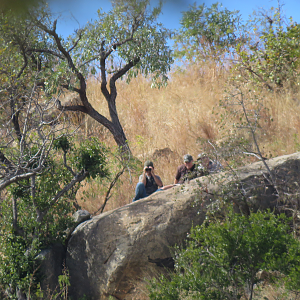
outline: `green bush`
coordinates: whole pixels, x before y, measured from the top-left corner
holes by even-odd
[[[32,178],[20,180],[10,185],[6,188],[5,198],[0,200],[0,291],[6,290],[7,298],[12,299],[17,299],[17,289],[28,295],[30,291],[33,294],[39,291],[39,284],[40,280],[38,271],[40,262],[36,258],[41,251],[48,248],[53,244],[60,243],[65,245],[69,234],[69,229],[75,225],[72,215],[77,208],[76,203],[76,194],[81,185],[83,180],[96,177],[101,181],[110,176],[107,164],[107,149],[94,138],[83,142],[78,146],[74,143],[70,143],[66,136],[56,139],[45,163],[44,171],[33,175]],[[65,276],[58,279],[65,280]],[[30,148],[27,152],[34,151]],[[69,282],[63,282],[66,286]]]
[[[271,90],[281,88],[287,84],[293,88],[297,87],[299,83],[299,66],[300,62],[299,57],[299,46],[300,26],[290,18],[286,25],[281,21],[285,18],[279,5],[277,8],[272,7],[270,11],[264,13],[260,12],[258,15],[254,13],[248,21],[246,27],[247,43],[243,42],[237,45],[235,50],[238,63],[234,67],[240,71],[238,78],[242,74],[243,81],[245,78],[245,70],[249,75],[249,79],[255,83],[262,83]]]
[[[192,229],[185,249],[181,250],[177,247],[175,273],[170,275],[170,278],[162,277],[158,280],[154,278],[149,287],[151,300],[200,299],[239,299],[243,296],[252,300],[254,285],[259,282],[257,275],[259,270],[273,271],[277,270],[283,275],[288,287],[296,290],[299,279],[300,253],[300,243],[291,236],[288,220],[284,215],[277,216],[269,212],[258,212],[250,215],[249,217],[231,213],[222,221],[218,220],[213,222],[207,221],[202,225]]]

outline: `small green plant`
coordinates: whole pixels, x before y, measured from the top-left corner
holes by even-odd
[[[69,274],[68,268],[64,267],[63,272],[63,274],[58,277],[59,284],[60,288],[60,293],[63,300],[67,300],[68,298],[68,289],[70,285]]]
[[[300,254],[299,249],[300,243],[291,235],[288,220],[284,215],[277,216],[270,212],[261,212],[253,213],[248,217],[230,212],[225,220],[206,220],[203,224],[192,229],[189,238],[186,249],[177,248],[175,269],[176,273],[170,275],[170,279],[164,277],[152,281],[150,287],[150,300],[203,299],[209,300],[214,299],[253,299],[254,285],[260,281],[257,276],[258,270],[274,271],[278,271],[284,276],[287,286],[295,290],[297,286],[300,273]]]
[[[73,158],[73,162],[78,170],[84,170],[88,172],[87,178],[91,178],[94,179],[98,176],[103,178],[108,176],[109,173],[106,167],[106,158],[107,150],[103,144],[97,142],[96,138],[92,138],[81,144],[75,152],[75,154]]]

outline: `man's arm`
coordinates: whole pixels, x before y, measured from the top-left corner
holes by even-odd
[[[163,185],[163,184],[159,176],[155,175],[154,170],[155,169],[151,168],[151,174],[153,177],[155,181],[155,183],[159,186],[157,187],[162,187]]]
[[[144,168],[143,173],[140,177],[140,182],[142,182],[146,188],[146,173],[145,169],[147,168]]]
[[[163,184],[160,178],[158,177],[160,176],[154,175],[153,177],[155,181],[158,186],[158,187],[162,187],[163,185]]]
[[[175,177],[174,184],[178,184],[181,176],[180,171],[180,167],[178,167]]]

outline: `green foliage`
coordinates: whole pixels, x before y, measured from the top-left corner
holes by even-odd
[[[89,23],[83,28],[77,31],[67,39],[59,37],[62,47],[67,50],[74,45],[73,49],[69,54],[74,64],[73,68],[62,56],[52,36],[44,31],[45,26],[52,29],[53,18],[46,6],[37,7],[25,18],[21,18],[9,12],[0,14],[0,29],[2,46],[0,52],[4,68],[16,74],[20,72],[29,79],[39,79],[43,81],[45,91],[49,94],[57,92],[61,85],[69,86],[70,90],[80,83],[77,75],[79,71],[85,76],[98,72],[100,59],[105,59],[105,73],[116,74],[125,67],[124,76],[127,72],[127,81],[141,73],[146,76],[152,74],[153,84],[161,85],[166,83],[168,72],[173,61],[171,54],[171,50],[167,44],[167,39],[171,36],[171,32],[155,21],[161,11],[161,3],[151,11],[149,7],[149,1],[118,1],[111,11],[107,12],[98,11],[98,19],[93,23]],[[32,71],[38,68],[39,72],[36,77],[32,77]],[[133,63],[130,69],[124,66]],[[35,48],[39,51],[31,51]]]
[[[219,3],[211,4],[211,7],[206,7],[205,4],[200,5],[197,7],[195,3],[188,11],[183,12],[183,16],[181,20],[181,27],[174,37],[176,50],[175,52],[176,56],[180,58],[185,57],[189,60],[202,60],[206,61],[215,60],[220,61],[222,54],[228,54],[237,43],[238,39],[238,30],[240,23],[240,15],[238,11],[232,11],[232,12],[225,8],[223,9]]]
[[[31,49],[46,46],[47,40],[44,33],[33,23],[28,14],[22,18],[9,11],[4,13],[0,13],[0,42],[1,48],[0,52],[1,60],[0,64],[1,74],[1,80],[4,84],[9,83],[18,88],[18,91],[14,90],[14,95],[17,95],[17,91],[22,95],[26,89],[26,85],[35,81],[53,73],[53,70],[50,70],[55,64],[55,62],[48,59],[52,56],[39,54],[31,56],[31,60],[26,57],[30,48]],[[38,15],[43,19],[47,19],[47,6],[43,6],[43,9],[35,8],[32,13]],[[41,70],[41,63],[47,63],[49,68],[44,68]],[[53,44],[49,40],[48,43]],[[36,71],[40,71],[39,75]]]
[[[247,70],[250,78],[256,83],[262,83],[271,89],[282,87],[286,82],[291,86],[299,83],[299,62],[300,52],[299,48],[300,38],[300,26],[291,19],[288,25],[285,25],[282,20],[284,19],[280,7],[274,8],[272,7],[270,11],[266,13],[254,14],[248,22],[247,27],[248,43],[239,44],[236,48],[236,53],[240,63],[235,66],[241,70]]]
[[[228,66],[228,61],[232,61],[233,70],[238,70],[238,76],[234,76],[234,80],[238,80],[244,82],[250,79],[254,84],[261,83],[271,89],[280,88],[287,83],[294,87],[299,85],[300,30],[300,26],[291,19],[286,24],[285,17],[282,12],[282,6],[273,7],[268,11],[264,11],[254,12],[245,25],[242,24],[240,15],[238,11],[230,11],[222,7],[219,3],[215,3],[211,7],[207,7],[203,4],[197,7],[195,3],[188,11],[183,12],[180,30],[174,35],[175,45],[175,54],[179,59],[184,57],[190,62],[196,62],[203,61],[208,62],[212,61],[224,66]]]
[[[14,2],[7,0],[0,0],[0,12],[11,11],[15,14],[20,17],[27,13],[31,8],[40,5],[38,4],[44,1],[40,0],[29,0],[25,1],[19,0],[12,1]]]
[[[68,298],[68,289],[70,285],[69,271],[65,268],[64,267],[63,274],[58,277],[58,280],[62,296],[62,299],[67,300]]]
[[[0,284],[4,287],[8,288],[9,287],[13,288],[18,287],[22,289],[27,288],[32,280],[31,275],[34,271],[38,264],[35,261],[35,256],[38,254],[40,245],[37,239],[33,244],[24,239],[16,235],[11,232],[6,232],[6,236],[1,238],[1,256],[0,275]],[[3,232],[1,229],[1,234]]]
[[[74,200],[82,181],[87,177],[103,179],[109,175],[106,158],[107,152],[106,148],[95,139],[91,139],[83,142],[79,146],[65,137],[61,137],[55,142],[55,146],[50,153],[45,164],[45,169],[31,178],[16,182],[8,186],[5,200],[1,204],[0,249],[0,285],[6,288],[11,287],[11,297],[15,297],[16,287],[26,292],[30,288],[34,292],[38,287],[38,279],[36,272],[39,266],[36,257],[39,252],[54,243],[60,243],[64,244],[68,235],[68,230],[74,226],[72,215],[75,211]],[[67,277],[60,277],[60,282],[64,287],[65,293],[68,285]],[[81,174],[86,174],[72,186],[67,188],[71,182]]]
[[[57,139],[53,142],[54,149],[59,150],[59,149],[63,150],[63,152],[67,153],[69,149],[70,151],[70,143],[67,137],[65,136],[63,136]]]
[[[259,280],[256,275],[259,270],[273,271],[277,270],[286,276],[287,285],[299,291],[300,252],[299,241],[292,237],[288,223],[288,219],[283,215],[277,216],[269,212],[252,213],[249,217],[229,212],[225,220],[206,220],[203,225],[193,228],[189,236],[186,249],[177,248],[175,269],[176,273],[170,275],[170,279],[165,277],[152,281],[150,288],[150,299],[160,300],[165,299],[208,299],[240,299],[249,292],[248,296],[253,293],[253,287]]]
[[[88,140],[81,144],[75,152],[75,156],[73,158],[73,162],[76,166],[77,170],[83,170],[88,171],[88,178],[90,177],[94,179],[97,176],[102,177],[107,177],[109,174],[108,170],[106,167],[106,155],[105,157],[107,151],[103,144],[98,143],[97,138],[92,138]]]
[[[152,74],[152,83],[159,86],[166,84],[167,74],[173,61],[171,54],[171,50],[167,44],[167,40],[170,36],[171,32],[156,22],[156,20],[161,10],[161,5],[151,11],[148,9],[149,1],[116,1],[112,11],[107,12],[98,11],[98,19],[93,23],[89,24],[83,29],[85,33],[73,55],[81,61],[85,61],[99,55],[100,50],[109,53],[108,62],[106,66],[108,73],[117,74],[119,70],[129,63],[133,63],[133,67],[124,72],[127,82],[139,74],[147,76]]]

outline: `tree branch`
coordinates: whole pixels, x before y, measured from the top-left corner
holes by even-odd
[[[11,184],[17,182],[21,180],[27,179],[36,174],[40,172],[43,168],[43,166],[40,166],[32,170],[30,171],[32,172],[28,172],[21,174],[14,175],[9,178],[5,178],[4,180],[0,181],[0,191],[2,190]]]
[[[47,53],[57,57],[61,59],[65,59],[66,58],[62,55],[61,55],[58,53],[49,49],[37,49],[31,48],[26,51],[26,52],[31,53],[33,52],[38,53]]]
[[[103,94],[107,101],[108,103],[110,99],[110,95],[107,89],[106,69],[106,55],[104,49],[104,47],[105,41],[102,41],[101,46],[100,64],[101,80],[101,90]]]
[[[250,128],[250,132],[252,136],[257,152],[260,159],[263,163],[271,179],[271,180],[269,183],[274,187],[277,192],[277,193],[279,197],[279,190],[276,184],[276,181],[268,165],[265,160],[264,160],[258,144],[256,137],[254,128],[251,125]],[[251,124],[247,113],[244,101],[244,96],[241,92],[241,103],[244,115],[246,119],[247,124]],[[267,179],[266,176],[265,178]]]
[[[104,202],[99,209],[95,212],[92,214],[94,215],[98,213],[100,210],[100,213],[102,213],[107,203],[110,198],[110,193],[112,189],[116,183],[118,179],[124,172],[126,168],[127,167],[123,167],[123,169],[119,172],[117,174],[113,180],[110,184],[109,188],[106,194]]]
[[[245,69],[249,71],[251,73],[258,77],[269,90],[273,91],[273,88],[263,79],[261,75],[257,73],[253,70],[252,69],[250,66],[245,66]]]
[[[12,168],[12,172],[13,171],[15,170],[14,174],[8,174],[8,175],[4,177],[4,179],[0,181],[0,191],[2,190],[11,184],[17,182],[21,180],[27,179],[31,177],[36,174],[40,173],[44,168],[45,161],[48,156],[50,149],[52,145],[52,141],[48,146],[48,151],[46,148],[46,142],[50,140],[47,137],[43,144],[39,150],[34,156],[30,158],[26,165],[21,168],[20,164],[16,168]],[[38,160],[38,165],[36,168],[32,168],[32,164],[37,163]]]
[[[12,169],[13,165],[12,167],[12,164],[6,157],[0,149],[0,157],[1,167],[5,166],[6,172],[8,172],[8,169]]]
[[[64,164],[67,169],[68,170],[69,170],[71,174],[75,177],[77,175],[75,173],[70,166],[67,165],[67,161],[66,157],[67,153],[68,152],[64,151],[63,158]]]
[[[24,61],[24,63],[22,67],[17,76],[17,78],[20,78],[23,72],[27,66],[28,64],[28,60],[26,54],[25,56],[25,52],[22,46],[21,49],[21,50]]]
[[[68,106],[67,104],[67,106],[61,105],[61,103],[58,99],[56,102],[57,109],[61,111],[80,111],[84,113],[87,113],[87,110],[85,106],[79,105],[72,105]]]
[[[81,40],[82,36],[82,30],[79,30],[79,32],[77,40],[76,40],[71,48],[66,51],[69,53],[77,46],[79,41]],[[78,32],[77,30],[76,33]]]
[[[113,75],[110,81],[110,86],[112,82],[114,85],[116,81],[117,80],[126,73],[140,61],[140,58],[138,57],[126,64],[126,65]]]
[[[19,111],[16,111],[15,113],[15,102],[12,98],[10,102],[11,112],[11,118],[14,128],[16,134],[19,142],[21,142],[22,138],[22,136],[19,123]]]
[[[41,223],[44,217],[52,206],[67,192],[77,183],[83,181],[89,174],[89,172],[84,170],[83,169],[80,173],[76,174],[70,182],[50,200],[50,203],[47,209],[42,212],[39,219],[37,220],[40,224]]]
[[[65,49],[61,42],[61,40],[56,32],[56,28],[57,20],[53,21],[53,26],[52,31],[39,21],[37,21],[37,25],[43,30],[47,33],[54,38],[56,45],[58,49],[63,55],[67,60],[70,68],[75,74],[77,77],[80,83],[80,97],[83,104],[87,109],[91,108],[91,106],[87,99],[86,94],[86,84],[85,79],[81,72],[77,69],[71,57],[69,52]]]
[[[21,236],[24,236],[24,232],[23,229],[21,229],[18,225],[18,218],[17,205],[17,201],[15,197],[13,195],[12,197],[12,204],[13,220],[13,226],[14,230],[16,233],[17,234]]]

